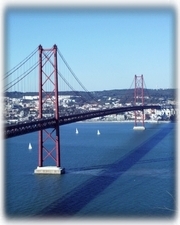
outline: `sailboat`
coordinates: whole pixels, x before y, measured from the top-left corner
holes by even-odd
[[[77,128],[76,129],[76,134],[80,133],[79,132]]]
[[[97,131],[97,135],[100,135],[100,131],[98,129]]]
[[[28,148],[30,151],[32,148],[32,146],[30,142]]]

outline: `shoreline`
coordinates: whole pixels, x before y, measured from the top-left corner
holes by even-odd
[[[99,121],[93,120],[95,121],[91,120],[93,121],[79,121],[75,123],[134,123],[134,121]],[[144,123],[169,123],[172,121],[144,121]]]

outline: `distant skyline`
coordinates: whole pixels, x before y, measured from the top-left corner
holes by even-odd
[[[129,8],[105,9],[64,9],[59,7],[58,9],[29,8],[15,9],[11,8],[5,12],[5,37],[7,49],[7,71],[16,65],[30,53],[40,44],[45,48],[49,48],[56,44],[70,66],[84,86],[90,91],[98,91],[114,89],[127,89],[130,87],[135,75],[139,75],[143,74],[147,88],[175,88],[175,64],[176,32],[175,11],[171,8]]]

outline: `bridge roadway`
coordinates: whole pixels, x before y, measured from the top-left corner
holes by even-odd
[[[160,109],[162,108],[158,105],[145,105],[143,106],[120,107],[102,110],[98,110],[72,115],[59,117],[58,124],[59,122],[59,126],[68,124],[76,122],[94,118],[97,117],[107,116],[108,115],[122,113],[122,112],[135,111],[139,110],[142,111],[145,109]],[[18,124],[13,125],[5,126],[4,136],[5,138],[9,138],[37,131],[50,128],[54,128],[57,122],[55,118],[52,118],[48,119],[40,119],[36,121]]]

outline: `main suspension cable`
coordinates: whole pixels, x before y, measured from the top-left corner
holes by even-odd
[[[72,74],[75,79],[83,89],[89,96],[89,97],[95,101],[96,103],[97,101],[94,97],[94,95],[93,97],[91,93],[90,95],[90,93],[85,87],[82,83],[77,77],[67,62],[62,54],[59,50],[58,48],[58,53],[61,58],[69,70],[71,74]]]
[[[29,54],[26,58],[19,63],[9,71],[5,73],[5,77],[2,79],[5,80],[7,78],[22,66],[31,58],[37,53],[38,49],[37,47],[33,52]]]

